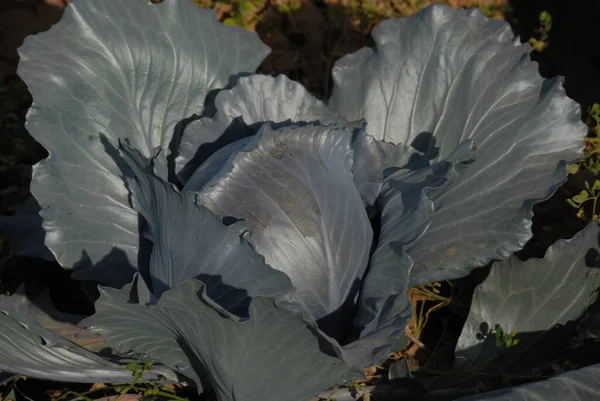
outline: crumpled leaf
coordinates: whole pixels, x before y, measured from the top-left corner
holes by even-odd
[[[344,321],[350,318],[360,282],[367,266],[372,239],[372,229],[351,173],[353,152],[350,147],[351,132],[327,126],[310,125],[273,130],[267,125],[261,131],[249,151],[238,153],[233,160],[231,171],[219,178],[201,194],[202,204],[218,215],[244,219],[251,227],[248,240],[269,265],[286,273],[296,288],[294,297],[312,320],[319,321],[320,329],[334,337],[345,330]]]
[[[328,345],[311,325],[293,313],[276,307],[271,299],[256,297],[250,302],[250,319],[244,320],[227,312],[209,299],[202,282],[189,280],[183,284],[165,292],[156,305],[146,306],[130,301],[130,286],[120,290],[101,288],[101,297],[96,304],[97,313],[81,323],[93,331],[100,332],[110,346],[123,353],[131,351],[148,355],[192,378],[200,385],[200,379],[205,387],[214,390],[219,401],[232,401],[259,400],[266,395],[279,401],[308,400],[325,388],[361,377],[361,372],[326,354]]]
[[[55,333],[40,326],[33,316],[42,314],[40,310],[31,308],[22,290],[11,296],[0,295],[0,371],[12,372],[38,379],[88,383],[104,382],[119,383],[130,383],[134,378],[131,371],[125,369],[125,364],[107,360],[63,338]],[[178,382],[176,375],[163,367],[154,367],[143,375],[145,380],[156,381]]]
[[[545,80],[539,76],[536,64],[529,60],[530,45],[520,45],[506,22],[487,18],[477,9],[457,10],[441,3],[422,9],[415,17],[390,19],[381,23],[373,33],[376,49],[366,48],[340,59],[332,71],[335,87],[329,106],[347,120],[366,119],[367,133],[377,139],[411,146],[434,162],[444,159],[468,138],[475,144],[474,163],[459,173],[452,185],[447,185],[435,197],[435,219],[425,234],[407,250],[415,263],[411,273],[411,286],[460,277],[494,259],[502,260],[521,248],[531,236],[532,204],[550,196],[567,177],[566,163],[580,158],[587,129],[580,119],[580,106],[565,95],[559,78]]]
[[[31,189],[41,206],[47,245],[63,267],[77,269],[79,279],[94,279],[117,286],[130,282],[137,262],[138,244],[138,216],[128,203],[128,192],[121,178],[125,164],[114,159],[117,139],[127,139],[147,157],[153,155],[155,147],[163,150],[155,162],[156,173],[163,178],[167,176],[167,149],[180,121],[196,112],[201,112],[208,92],[226,86],[231,76],[244,71],[253,71],[269,51],[256,36],[237,27],[227,27],[219,23],[214,12],[200,9],[186,0],[173,0],[154,5],[145,0],[117,1],[93,1],[75,0],[68,5],[60,22],[47,31],[27,38],[19,51],[21,57],[18,72],[35,99],[27,117],[27,130],[49,151],[50,156],[35,166]]]
[[[179,178],[184,184],[213,152],[221,147],[234,141],[257,133],[262,123],[268,122],[286,125],[318,121],[335,121],[336,115],[321,101],[308,92],[302,85],[282,75],[275,77],[263,75],[252,75],[239,79],[233,88],[219,92],[215,99],[216,116],[212,117],[205,117],[191,122],[185,127],[176,161],[176,168]],[[202,187],[195,185],[191,190],[199,191]]]
[[[229,226],[223,225],[217,216],[204,207],[195,205],[195,193],[181,193],[172,185],[153,175],[151,163],[138,152],[125,144],[121,144],[120,148],[126,161],[134,173],[134,178],[126,179],[132,192],[133,207],[148,221],[154,246],[151,253],[149,275],[152,281],[153,293],[158,298],[168,289],[179,285],[189,278],[195,278],[205,283],[207,295],[225,309],[240,316],[247,316],[247,310],[251,297],[258,296],[275,297],[293,292],[293,287],[289,279],[285,274],[266,265],[263,257],[257,254],[242,236],[249,226],[241,221]]]

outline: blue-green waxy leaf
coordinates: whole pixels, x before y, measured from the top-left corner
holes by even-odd
[[[253,141],[253,137],[244,137],[224,146],[215,152],[198,167],[185,183],[185,184],[182,190],[185,192],[197,192],[202,190],[205,186],[208,183],[226,167],[231,157],[248,146]]]
[[[355,53],[342,57],[333,68],[334,91],[328,105],[348,119],[366,119],[368,133],[378,140],[409,145],[425,133],[436,135],[435,148],[429,149],[431,155],[442,159],[455,149],[459,142],[458,138],[466,139],[476,126],[484,122],[503,121],[498,115],[485,116],[482,112],[506,111],[508,106],[518,109],[510,103],[519,93],[532,95],[542,80],[537,73],[535,64],[529,63],[513,68],[523,56],[528,54],[529,45],[516,46],[510,25],[504,21],[486,18],[478,9],[458,10],[444,4],[436,4],[423,9],[415,16],[407,18],[393,18],[383,21],[372,33],[376,48],[364,48]],[[524,80],[523,72],[537,78],[529,83]],[[511,98],[498,99],[499,92]],[[491,120],[481,121],[484,116]]]
[[[460,401],[590,401],[596,401],[600,399],[600,363],[576,370],[563,373],[552,378],[494,391],[485,392],[467,396],[461,395],[476,393],[477,389],[460,389],[436,391],[431,391],[425,394],[410,386],[386,386],[382,385],[368,386],[363,388],[364,393],[370,394],[371,399],[382,401],[411,401],[417,399],[427,401],[447,401],[451,400]],[[325,400],[328,396],[337,401],[359,401],[363,399],[362,394],[351,388],[341,388],[334,392],[326,391],[319,395]]]
[[[401,168],[406,166],[416,152],[413,148],[403,145],[398,145],[383,141],[377,141],[363,130],[359,130],[354,136],[352,147],[355,152],[353,167],[353,172],[355,183],[366,205],[373,205],[380,193],[387,170],[391,168]]]
[[[219,401],[235,401],[258,400],[268,397],[281,401],[308,400],[324,389],[362,376],[361,372],[324,352],[327,344],[314,327],[293,313],[275,306],[272,300],[260,297],[254,298],[250,305],[249,320],[244,320],[223,310],[208,297],[201,282],[190,280],[179,286],[165,292],[157,304],[148,307],[129,301],[128,287],[121,291],[103,287],[101,297],[96,304],[97,313],[82,323],[93,331],[101,333],[110,346],[123,353],[133,351],[146,355],[178,370],[206,388],[214,390]]]
[[[179,150],[179,155],[176,159],[176,167],[179,179],[186,183],[200,163],[207,158],[202,153],[205,147],[218,140],[221,145],[256,133],[264,122],[282,124],[319,121],[336,121],[336,115],[326,105],[311,94],[300,84],[282,75],[275,77],[260,75],[241,77],[233,88],[219,92],[215,100],[216,115],[212,117],[204,117],[188,124],[184,130]],[[193,189],[198,191],[202,188],[195,184]]]
[[[90,383],[104,382],[119,383],[130,383],[134,378],[131,371],[125,369],[125,363],[118,363],[110,361],[71,342],[66,340],[59,335],[41,326],[33,316],[49,317],[32,308],[23,292],[19,291],[12,296],[0,295],[0,371],[12,372],[34,378],[49,380]],[[157,381],[178,382],[175,374],[167,369],[155,367],[144,374],[144,380]]]
[[[600,364],[598,364],[571,371],[564,373],[546,380],[526,384],[505,389],[488,392],[458,399],[458,401],[561,401],[569,400],[570,401],[591,401],[600,400]]]
[[[361,292],[361,300],[357,318],[363,324],[369,322],[361,315],[368,311],[367,316],[374,314],[380,308],[379,304],[385,301],[387,297],[393,295],[404,294],[408,287],[410,270],[412,266],[412,261],[403,248],[412,243],[420,237],[430,224],[433,217],[433,203],[425,197],[421,183],[412,185],[404,185],[401,191],[394,188],[384,192],[379,202],[382,211],[380,236],[377,247],[371,259],[371,266]]]
[[[219,24],[213,11],[203,10],[186,0],[173,0],[154,5],[146,0],[116,1],[96,1],[74,0],[66,9],[62,20],[46,32],[28,37],[19,51],[21,58],[18,71],[33,96],[33,105],[28,114],[27,129],[49,152],[50,156],[35,166],[31,188],[41,206],[47,245],[62,266],[78,270],[78,278],[95,279],[114,285],[123,285],[131,280],[138,253],[138,215],[128,204],[128,192],[121,178],[123,164],[114,160],[117,139],[126,139],[146,157],[151,156],[156,148],[163,150],[155,161],[156,172],[161,177],[167,177],[167,150],[179,122],[192,114],[201,112],[209,91],[225,87],[232,75],[255,69],[269,51],[256,36],[242,29]],[[87,269],[95,263],[96,270]]]
[[[407,322],[397,317],[402,316],[406,319],[410,318],[410,310],[403,312],[403,308],[410,309],[405,294],[409,284],[409,275],[414,263],[405,250],[425,233],[434,218],[434,204],[431,200],[448,182],[456,177],[457,170],[464,166],[472,157],[473,145],[470,141],[466,141],[458,146],[446,159],[432,165],[413,170],[409,166],[415,162],[413,156],[422,157],[415,152],[407,158],[408,153],[399,146],[372,139],[369,135],[364,135],[362,140],[358,138],[355,142],[362,142],[365,146],[356,150],[358,156],[370,161],[365,167],[372,172],[380,171],[377,179],[367,179],[368,185],[364,187],[379,190],[371,192],[377,194],[377,206],[381,213],[381,226],[378,242],[370,261],[370,267],[362,286],[354,326],[361,330],[361,338],[368,336],[372,337],[384,327],[395,326],[396,332],[386,337],[381,337],[382,343],[376,348],[381,349],[392,344],[394,338],[398,337]],[[390,172],[383,174],[387,168]],[[404,168],[390,168],[395,166]]]
[[[533,359],[528,353],[543,339],[544,333],[558,326],[581,318],[588,305],[592,303],[600,286],[600,271],[594,258],[600,248],[598,241],[599,227],[593,223],[570,240],[561,240],[549,248],[543,259],[532,259],[522,262],[514,256],[504,262],[495,262],[488,277],[476,288],[468,317],[457,344],[455,369],[473,371],[494,371],[521,368],[523,359]],[[499,329],[508,336],[514,331],[518,344],[503,348],[500,357],[496,336]]]
[[[270,266],[287,273],[296,289],[295,298],[312,319],[321,320],[320,325],[328,335],[344,329],[344,320],[352,310],[359,284],[367,265],[373,234],[363,203],[353,181],[352,168],[351,132],[327,126],[309,125],[273,130],[266,124],[246,152],[239,152],[231,162],[231,170],[208,186],[201,196],[203,204],[218,215],[244,219],[251,227],[248,239]]]
[[[395,284],[401,280],[397,278],[404,274],[403,282],[408,283],[408,270],[405,265],[398,265],[399,272],[391,279],[396,282],[388,285],[391,290],[380,298],[381,302],[377,304],[374,310],[369,310],[367,314],[358,316],[357,320],[367,316],[371,318],[368,324],[362,328],[357,339],[353,340],[342,346],[330,340],[336,347],[337,352],[343,360],[350,364],[364,369],[383,362],[389,354],[393,344],[402,334],[412,315],[412,308],[409,300],[405,292],[391,292],[399,288]],[[365,308],[360,302],[358,308]]]
[[[149,291],[143,279],[137,273],[132,283],[125,285],[122,289],[118,290],[107,287],[100,287],[100,297],[95,303],[95,314],[80,322],[79,326],[87,328],[91,332],[99,333],[107,343],[115,352],[128,355],[132,352],[143,358],[157,360],[193,380],[198,387],[199,391],[203,391],[203,384],[200,380],[199,374],[202,370],[201,366],[195,359],[188,357],[176,332],[178,326],[173,326],[169,320],[162,316],[159,310],[163,298],[150,304],[148,298],[139,297],[140,292],[148,295]],[[166,291],[167,295],[174,291]]]
[[[274,297],[292,292],[293,288],[289,279],[285,274],[266,265],[263,257],[257,254],[242,236],[249,227],[242,221],[229,226],[223,225],[217,216],[204,207],[195,205],[195,193],[181,193],[173,186],[154,175],[150,161],[124,143],[120,148],[135,177],[127,179],[132,195],[133,206],[148,222],[154,244],[150,258],[149,275],[152,281],[153,294],[159,297],[168,289],[177,286],[189,278],[196,278],[205,284],[208,296],[228,311],[238,314],[245,315],[251,296],[267,296]]]
[[[473,162],[456,176],[453,183],[435,194],[435,218],[426,233],[406,250],[416,263],[411,272],[411,286],[464,276],[472,269],[495,259],[504,259],[523,246],[531,236],[531,207],[537,201],[547,198],[566,179],[566,163],[580,157],[587,129],[580,119],[580,109],[577,103],[566,97],[559,78],[545,80],[539,76],[536,64],[530,61],[528,44],[520,45],[506,22],[486,18],[479,10],[457,10],[445,5],[437,4],[422,10],[414,17],[389,19],[381,23],[373,33],[376,49],[363,49],[339,60],[333,70],[335,85],[329,106],[347,120],[366,119],[366,132],[376,139],[412,146],[434,162],[447,158],[461,143],[471,139],[477,148],[473,155]]]
[[[425,194],[444,185],[451,162],[443,161],[433,166],[415,171],[403,169],[393,174],[386,179],[377,203],[381,213],[381,227],[378,243],[371,258],[368,272],[363,282],[353,325],[354,330],[359,330],[359,339],[344,347],[344,359],[364,367],[378,363],[390,349],[396,339],[400,337],[411,316],[411,306],[406,294],[409,284],[409,277],[413,262],[405,251],[405,247],[415,242],[427,229],[431,223],[434,214],[433,203]]]

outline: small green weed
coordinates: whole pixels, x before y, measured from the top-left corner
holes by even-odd
[[[587,203],[591,202],[591,216],[593,220],[600,221],[600,217],[597,208],[598,198],[600,198],[600,180],[595,180],[592,186],[590,186],[589,182],[585,181],[585,189],[578,194],[567,200],[568,203],[573,207],[578,209],[577,216],[581,218],[585,218],[586,214],[583,205]]]
[[[206,0],[192,0],[194,3],[203,8],[213,8],[217,13],[218,17],[225,25],[234,26],[238,26],[250,31],[255,32],[258,24],[262,21],[264,13],[270,8],[274,8],[279,12],[283,14],[288,14],[300,9],[304,3],[304,0],[274,0],[270,1],[264,0],[224,0],[220,1]]]
[[[586,147],[584,151],[585,158],[578,163],[578,167],[582,167],[588,171],[592,172],[595,175],[600,175],[600,104],[597,103],[588,108],[586,122],[590,128],[590,131],[588,135],[585,139]]]
[[[116,392],[118,395],[115,401],[120,401],[126,394],[134,394],[141,395],[144,400],[149,400],[160,397],[162,399],[177,401],[189,401],[188,399],[178,396],[175,392],[174,386],[153,382],[148,382],[143,379],[144,372],[148,370],[153,364],[153,362],[147,361],[140,362],[134,361],[126,365],[126,369],[131,371],[134,379],[131,383],[120,385],[95,385],[88,391],[81,393],[73,391],[68,391],[52,401],[95,401],[89,396],[99,392],[105,393]]]
[[[539,16],[540,26],[535,32],[538,34],[538,38],[532,37],[528,40],[532,47],[532,52],[541,52],[547,48],[549,44],[549,34],[551,30],[552,26],[552,17],[550,13],[546,11],[542,11]]]
[[[516,331],[514,330],[509,333],[506,332],[498,325],[495,326],[496,343],[496,347],[503,349],[507,349],[511,347],[515,346],[519,343],[519,339],[516,338]]]
[[[569,170],[570,174],[575,174],[581,169],[591,172],[596,176],[600,176],[600,104],[597,103],[588,108],[586,122],[590,129],[588,136],[585,139],[584,159],[570,165]],[[600,180],[595,180],[591,186],[589,182],[585,182],[585,188],[578,194],[567,200],[570,205],[577,209],[577,216],[583,219],[590,217],[594,220],[600,221],[600,212],[597,208],[598,199],[600,196]],[[588,213],[587,209],[588,207],[592,208]]]

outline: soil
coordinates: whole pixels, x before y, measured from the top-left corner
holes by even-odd
[[[259,72],[272,75],[284,74],[301,83],[318,98],[328,98],[332,88],[330,69],[339,57],[371,44],[369,33],[381,19],[398,15],[409,15],[431,2],[416,0],[329,0],[301,1],[293,9],[282,12],[281,1],[265,1],[250,19],[249,28],[256,31],[273,50],[260,67]],[[539,12],[546,9],[554,17],[548,47],[542,52],[533,54],[543,76],[564,75],[567,94],[581,104],[584,111],[592,104],[600,102],[600,26],[597,22],[600,11],[600,2],[593,0],[512,0],[509,5],[505,0],[447,0],[453,6],[481,6],[489,16],[506,19],[521,38],[538,37]],[[4,92],[0,94],[0,130],[0,213],[27,196],[27,183],[17,178],[15,166],[21,164],[33,164],[46,156],[46,152],[29,137],[23,126],[25,113],[31,100],[23,84],[15,74],[18,58],[16,49],[27,35],[45,30],[59,20],[67,0],[4,0],[0,5],[0,79],[3,83]],[[449,366],[453,358],[452,349],[469,310],[460,305],[469,305],[474,287],[487,275],[486,267],[475,270],[471,275],[441,287],[442,295],[452,295],[454,302],[448,307],[432,312],[428,323],[419,339],[433,354],[413,346],[406,355],[415,369],[425,365],[439,369]],[[14,291],[21,282],[27,282],[30,293],[39,293],[47,284],[57,305],[63,305],[72,312],[90,313],[92,306],[86,302],[78,287],[58,265],[29,258],[13,258],[6,260],[7,253],[4,247],[4,253],[0,254],[0,291]],[[585,182],[592,182],[597,177],[581,169],[566,182],[553,197],[535,206],[533,224],[534,237],[518,255],[523,259],[543,256],[547,248],[559,238],[569,238],[585,226],[586,221],[576,217],[574,210],[565,201],[582,190]],[[40,401],[52,398],[50,394],[62,394],[66,388],[84,390],[86,386],[30,380],[19,382],[20,399],[27,397]],[[216,8],[222,20],[236,16],[236,3],[193,1]],[[575,362],[588,363],[589,355],[569,355]]]

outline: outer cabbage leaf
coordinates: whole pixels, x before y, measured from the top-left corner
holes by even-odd
[[[326,105],[311,94],[300,84],[282,75],[274,77],[259,74],[240,78],[232,89],[224,90],[218,93],[215,100],[216,115],[212,117],[204,117],[188,124],[184,129],[176,164],[179,179],[185,184],[200,164],[218,148],[233,141],[255,134],[264,122],[279,123],[292,123],[320,121],[335,119],[335,114]],[[202,188],[195,186],[194,191]]]
[[[580,318],[600,285],[600,269],[594,260],[600,248],[598,244],[599,227],[594,222],[570,240],[561,240],[548,249],[546,256],[542,259],[531,259],[522,263],[515,255],[503,262],[495,262],[487,279],[476,288],[468,317],[457,344],[455,369],[474,371],[512,371],[516,369],[527,369],[523,360],[532,361],[536,345],[539,344],[541,354],[547,353],[547,347],[543,341],[544,335],[549,329],[557,330],[559,326]],[[497,324],[506,334],[515,331],[520,343],[505,349],[499,356],[494,329]],[[570,332],[566,333],[567,339],[554,336],[553,343],[568,342]]]
[[[158,176],[167,177],[167,149],[180,121],[196,112],[201,112],[208,92],[226,86],[233,74],[254,70],[269,51],[256,36],[241,29],[219,24],[213,11],[202,10],[186,0],[173,0],[154,5],[145,0],[119,1],[93,1],[73,0],[66,9],[61,21],[46,32],[28,37],[19,51],[21,57],[18,72],[35,99],[27,120],[26,128],[50,153],[49,157],[35,166],[31,189],[41,206],[47,245],[63,267],[78,269],[80,279],[95,279],[114,285],[123,285],[131,280],[138,252],[138,216],[128,203],[128,192],[121,178],[123,163],[116,162],[111,151],[118,139],[127,139],[146,156],[153,154],[155,148],[163,149],[155,163]]]
[[[477,401],[481,400],[490,401],[562,401],[566,400],[573,401],[591,401],[600,399],[600,364],[597,364],[573,371],[567,372],[547,380],[542,381],[467,397],[461,398],[457,401]]]
[[[244,222],[238,222],[228,226],[221,225],[220,219],[207,209],[195,204],[195,193],[180,193],[173,185],[162,180],[153,174],[151,163],[138,152],[123,144],[120,148],[127,162],[134,173],[134,178],[127,179],[132,195],[133,206],[149,223],[152,240],[154,244],[150,259],[149,275],[152,281],[153,294],[159,297],[168,289],[179,285],[189,278],[195,278],[205,283],[207,295],[224,308],[239,315],[247,313],[250,297],[259,296],[273,297],[290,293],[293,289],[291,282],[285,274],[266,265],[263,257],[257,254],[243,237],[243,233],[249,228]]]
[[[363,387],[364,392],[358,393],[352,388],[341,388],[332,393],[331,391],[325,391],[318,396],[324,399],[331,396],[337,401],[357,401],[363,399],[362,394],[367,393],[371,398],[380,401],[413,401],[417,399],[424,401],[477,401],[481,400],[490,401],[594,401],[600,399],[600,383],[598,379],[600,372],[600,365],[594,365],[564,373],[550,379],[489,392],[465,396],[475,390],[450,390],[432,391],[425,394],[410,386],[385,385],[367,386]]]
[[[455,9],[447,5],[437,4],[425,8],[413,17],[393,18],[383,21],[372,33],[376,48],[365,48],[341,58],[333,68],[334,90],[328,105],[349,120],[364,119],[368,122],[367,132],[376,139],[393,143],[412,144],[423,132],[436,136],[435,146],[439,149],[430,149],[430,155],[441,159],[453,151],[461,141],[471,137],[477,125],[491,133],[496,127],[489,124],[502,121],[508,116],[499,112],[518,112],[518,107],[536,102],[536,94],[543,79],[538,75],[535,63],[519,62],[530,50],[529,45],[517,45],[509,24],[504,21],[486,18],[478,9]],[[519,95],[527,95],[521,104],[511,104]]]
[[[331,127],[310,125],[273,130],[266,124],[247,151],[238,153],[233,160],[231,171],[216,179],[201,195],[202,203],[217,215],[244,219],[252,226],[248,239],[269,265],[286,273],[296,288],[294,297],[311,319],[315,320],[326,333],[335,337],[345,329],[344,322],[350,318],[360,282],[367,266],[372,239],[372,229],[351,173],[353,152],[350,147],[351,132]]]
[[[411,275],[411,286],[463,276],[473,268],[495,259],[504,259],[523,246],[531,236],[531,208],[534,202],[547,198],[566,178],[566,162],[581,156],[586,127],[580,120],[580,106],[565,96],[559,78],[543,81],[529,57],[530,45],[518,45],[507,22],[485,18],[479,10],[459,10],[437,4],[422,10],[415,17],[390,19],[381,23],[373,33],[377,49],[363,49],[339,60],[333,70],[335,86],[329,106],[349,120],[364,118],[368,121],[367,132],[378,140],[412,145],[433,161],[444,159],[462,142],[470,138],[477,147],[474,164],[457,176],[455,185],[448,185],[435,198],[436,216],[426,234],[407,250],[415,262]]]
[[[208,297],[201,282],[190,280],[180,286],[165,292],[156,305],[147,307],[128,300],[130,287],[120,290],[101,288],[101,298],[96,302],[97,313],[82,323],[94,331],[100,332],[110,346],[120,352],[134,351],[148,355],[176,369],[215,392],[219,401],[261,400],[267,393],[271,398],[283,401],[308,400],[325,388],[361,377],[361,372],[352,368],[337,358],[327,355],[329,344],[320,337],[315,328],[295,314],[275,306],[272,300],[260,297],[254,298],[251,303],[249,320],[244,320],[223,310]]]
[[[99,382],[126,383],[131,382],[134,378],[131,371],[125,369],[124,364],[119,364],[114,361],[109,361],[66,340],[55,333],[40,326],[33,316],[41,314],[39,310],[33,310],[21,291],[12,296],[0,295],[0,371],[16,373],[39,379],[76,382],[93,383]],[[144,374],[144,379],[152,381],[163,381],[178,382],[175,374],[167,369],[157,367],[152,369]]]

